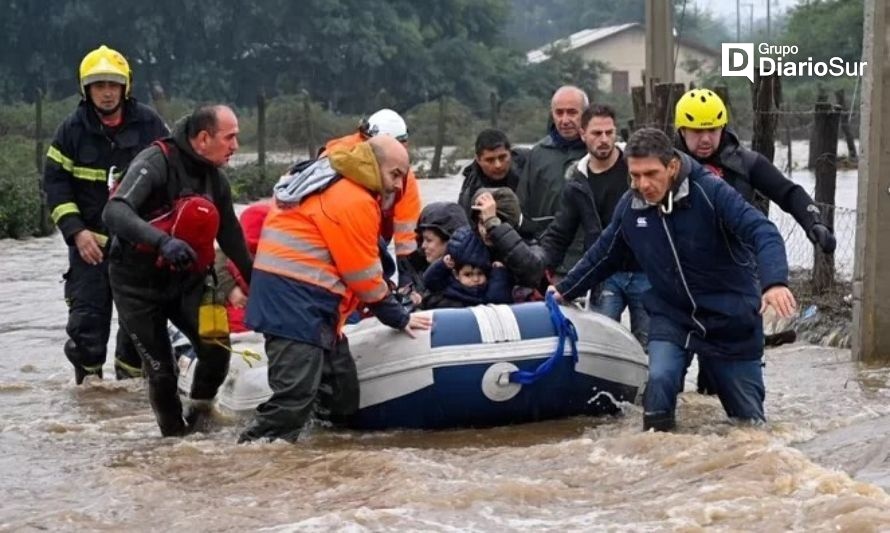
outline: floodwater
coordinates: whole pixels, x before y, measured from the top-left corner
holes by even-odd
[[[432,432],[402,431],[363,434],[314,428],[301,444],[234,444],[243,421],[219,412],[211,432],[182,438],[160,439],[142,383],[107,380],[77,387],[62,351],[66,313],[60,281],[67,259],[60,237],[0,242],[0,339],[4,348],[0,374],[0,530],[266,531],[373,530],[494,531],[538,530],[543,531],[690,531],[871,531],[890,530],[890,379],[890,370],[863,368],[850,361],[850,351],[798,345],[772,350],[766,356],[768,426],[740,428],[727,423],[717,399],[684,392],[679,401],[679,430],[670,434],[642,433],[640,407],[627,405],[624,417],[599,419],[580,418],[504,428]],[[460,183],[454,178],[422,183],[426,200],[449,198]],[[686,389],[694,389],[692,371]]]

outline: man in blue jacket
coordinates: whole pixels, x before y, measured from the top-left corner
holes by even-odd
[[[620,268],[624,260],[633,255],[648,276],[652,287],[643,300],[650,315],[649,350],[649,379],[643,399],[644,429],[669,430],[675,426],[676,398],[682,387],[686,366],[694,353],[700,355],[700,365],[712,375],[721,402],[729,418],[757,422],[765,421],[763,402],[765,393],[762,373],[763,331],[760,312],[772,305],[780,316],[791,316],[797,303],[787,286],[788,270],[783,240],[774,225],[732,188],[686,155],[674,150],[668,137],[662,131],[648,128],[635,132],[625,149],[632,186],[617,205],[612,222],[582,259],[553,290],[558,299],[569,300],[576,298]]]

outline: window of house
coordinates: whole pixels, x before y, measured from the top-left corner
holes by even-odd
[[[628,71],[611,71],[611,92],[614,94],[629,94],[629,78]]]

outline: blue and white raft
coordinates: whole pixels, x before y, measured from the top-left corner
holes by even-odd
[[[483,427],[529,422],[570,416],[616,414],[622,403],[636,403],[642,395],[648,373],[647,358],[640,344],[624,327],[602,315],[549,303],[540,302],[511,305],[493,305],[431,311],[434,325],[429,332],[420,332],[415,339],[381,324],[375,319],[366,319],[347,331],[360,382],[360,409],[349,425],[357,429]],[[231,370],[217,397],[220,407],[237,412],[251,411],[272,394],[268,385],[265,358],[249,367],[243,358],[233,355]],[[180,390],[189,391],[193,365],[188,357],[181,359]],[[233,342],[234,349],[249,347],[262,352],[262,337],[253,335]]]

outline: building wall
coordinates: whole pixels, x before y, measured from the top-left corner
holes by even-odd
[[[597,60],[607,64],[613,71],[627,71],[630,86],[642,85],[642,73],[645,68],[645,31],[631,29],[578,49],[576,50],[586,61]],[[675,82],[687,84],[695,78],[682,68],[688,60],[692,59],[702,62],[708,62],[713,66],[716,62],[716,58],[688,46],[681,46],[679,52],[675,74]],[[611,92],[612,79],[611,75],[607,73],[600,82],[600,91]]]

